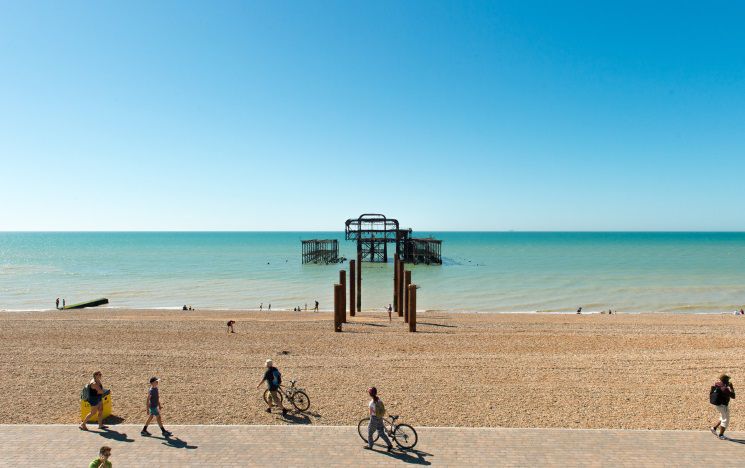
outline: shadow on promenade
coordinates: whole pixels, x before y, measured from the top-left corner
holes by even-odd
[[[105,428],[95,432],[102,437],[119,442],[126,442],[130,443],[135,441],[133,439],[128,438],[127,434],[118,432],[109,428]]]
[[[431,465],[431,462],[424,457],[431,457],[433,454],[414,449],[405,450],[401,449],[395,449],[390,452],[386,451],[378,452],[389,457],[394,458],[404,463],[422,465]]]
[[[189,445],[187,441],[183,440],[178,437],[168,436],[160,436],[151,435],[150,438],[159,439],[165,441],[161,444],[169,447],[181,449],[187,449],[191,450],[199,447],[194,445]]]

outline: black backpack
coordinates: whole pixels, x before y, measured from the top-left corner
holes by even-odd
[[[724,395],[721,387],[715,385],[710,388],[710,403],[713,405],[719,405],[724,404],[723,399]]]

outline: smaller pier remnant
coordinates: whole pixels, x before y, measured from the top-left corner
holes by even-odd
[[[408,301],[407,308],[408,316],[409,332],[416,332],[416,294],[417,286],[414,284],[410,284],[408,287],[408,291],[407,295]]]
[[[429,237],[431,238],[409,238],[404,241],[403,254],[404,260],[409,263],[418,264],[442,264],[441,253],[441,247],[442,241]]]
[[[342,305],[343,297],[345,293],[342,285],[338,284],[334,284],[334,332],[342,332],[342,313],[343,315]]]
[[[329,264],[339,262],[338,247],[338,240],[334,239],[314,239],[310,240],[302,240],[302,263]]]

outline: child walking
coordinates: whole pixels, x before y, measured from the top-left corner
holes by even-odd
[[[166,430],[163,425],[160,413],[162,406],[159,399],[159,383],[160,379],[156,377],[152,377],[150,380],[150,387],[148,393],[146,405],[146,410],[148,417],[144,426],[141,432],[141,436],[149,436],[150,434],[147,429],[154,416],[155,417],[164,437],[168,437],[172,435],[172,433]]]

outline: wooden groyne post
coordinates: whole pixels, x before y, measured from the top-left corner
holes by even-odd
[[[414,284],[409,284],[408,287],[408,294],[407,292],[408,302],[407,308],[408,316],[409,332],[416,332],[416,294],[417,286]]]
[[[341,310],[341,316],[340,318],[341,322],[346,323],[346,270],[339,270],[339,283],[342,287],[341,302],[340,306]]]
[[[411,271],[404,271],[404,289],[405,293],[404,298],[404,302],[406,305],[404,312],[404,319],[405,323],[409,323],[410,319],[410,313],[408,295],[409,297],[409,287],[411,284]]]
[[[357,264],[353,258],[349,263],[349,312],[351,317],[355,316],[356,306],[356,297],[355,292],[356,284],[356,273],[355,269]]]
[[[357,264],[356,262],[357,270],[357,278],[356,304],[357,312],[361,312],[361,290],[362,268],[362,251],[358,249],[357,256]]]
[[[334,284],[334,332],[341,332],[342,330],[341,312],[340,308],[342,299],[344,294],[344,290],[341,284]]]

